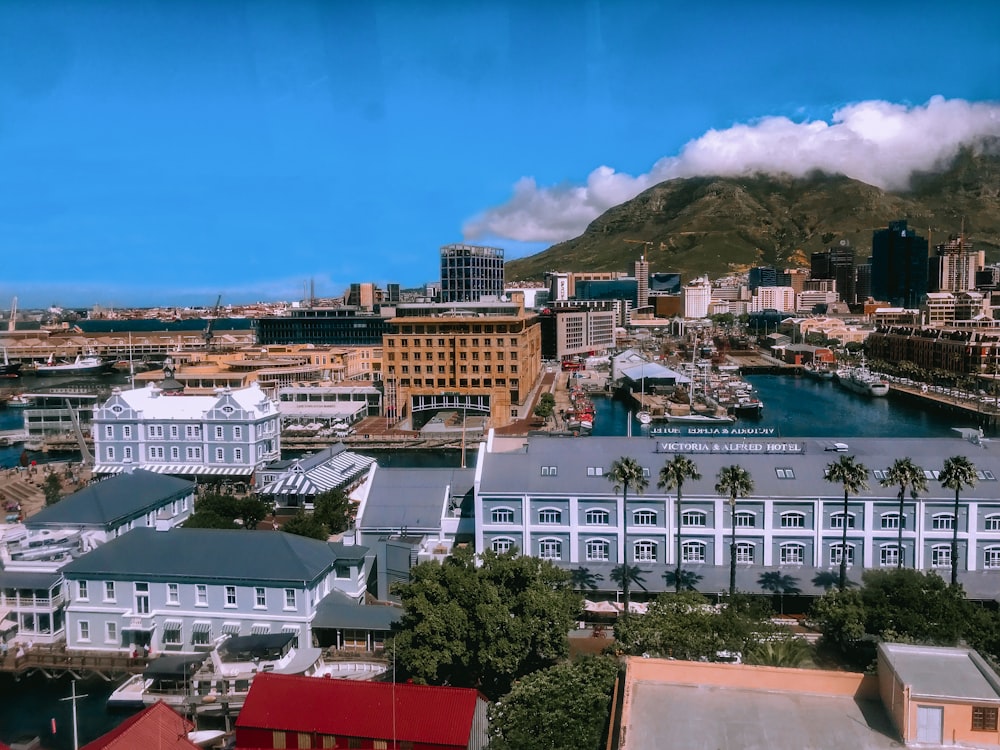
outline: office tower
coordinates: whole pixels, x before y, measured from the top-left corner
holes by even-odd
[[[643,255],[639,260],[634,262],[634,274],[637,285],[637,307],[645,307],[648,303],[649,275],[649,264]]]
[[[872,267],[870,259],[867,263],[857,265],[855,270],[856,274],[855,294],[857,302],[863,302],[872,297],[871,275],[872,271]]]
[[[871,283],[873,296],[877,299],[886,300],[892,305],[916,308],[927,291],[928,246],[927,240],[908,228],[905,220],[890,222],[887,229],[876,230],[873,234]]]
[[[441,302],[477,302],[486,296],[499,300],[504,291],[504,251],[499,248],[461,244],[452,244],[441,247]]]
[[[790,286],[790,275],[786,272],[780,272],[772,267],[754,267],[750,269],[748,276],[748,286],[751,292],[761,287]]]
[[[549,291],[549,301],[563,301],[568,300],[571,295],[570,288],[570,274],[565,272],[546,272],[545,277]]]
[[[811,254],[811,278],[816,279],[831,279],[836,281],[836,288],[840,296],[841,300],[850,304],[857,301],[855,259],[854,249],[850,245],[849,241],[845,239],[840,241],[839,245]]]
[[[948,242],[935,246],[935,256],[929,260],[928,286],[931,291],[946,292],[956,292],[974,289],[976,285],[976,272],[985,265],[984,251],[974,251],[970,240],[963,235],[950,238]]]
[[[703,318],[707,316],[712,297],[712,287],[708,277],[703,277],[692,280],[684,288],[684,318]]]

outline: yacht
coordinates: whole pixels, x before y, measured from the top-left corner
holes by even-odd
[[[113,367],[113,363],[105,362],[101,357],[91,354],[85,355],[77,355],[73,362],[56,362],[51,355],[46,363],[36,366],[35,373],[40,376],[64,376],[100,374],[108,371]]]
[[[837,372],[837,381],[844,387],[852,392],[871,397],[885,397],[889,391],[889,385],[878,375],[870,371],[863,358],[858,366],[841,368]]]

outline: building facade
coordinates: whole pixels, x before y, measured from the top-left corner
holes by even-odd
[[[346,307],[314,307],[289,309],[285,315],[262,317],[256,320],[256,344],[266,346],[281,344],[309,344],[333,346],[379,346],[387,329],[391,308],[387,308],[384,315],[379,305],[370,310],[359,306]]]
[[[440,254],[441,286],[440,298],[443,303],[462,302],[477,302],[487,297],[499,300],[504,292],[504,251],[499,248],[462,244],[452,244],[441,247]]]
[[[928,241],[907,227],[907,221],[892,221],[887,228],[873,231],[872,245],[871,295],[878,299],[886,300],[895,305],[916,307],[928,288]]]

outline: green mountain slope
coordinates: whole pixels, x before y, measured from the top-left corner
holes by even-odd
[[[681,272],[685,280],[704,274],[715,277],[754,263],[782,267],[808,266],[809,255],[847,238],[861,260],[870,251],[872,230],[902,218],[935,245],[964,229],[976,248],[986,250],[988,263],[1000,257],[1000,150],[991,145],[978,154],[963,152],[947,169],[939,173],[915,175],[907,192],[888,192],[845,176],[816,173],[805,178],[758,174],[744,177],[705,177],[674,179],[657,185],[595,219],[581,236],[555,245],[538,254],[508,262],[505,267],[506,281],[541,280],[546,271],[632,271],[632,262],[645,252],[652,272]]]

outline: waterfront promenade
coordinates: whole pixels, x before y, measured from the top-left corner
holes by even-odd
[[[5,655],[0,655],[0,673],[9,673],[19,677],[39,673],[51,679],[68,674],[77,679],[84,679],[95,675],[107,681],[116,680],[128,675],[140,673],[145,670],[149,658],[138,657],[133,658],[129,655],[99,651],[66,651],[64,643],[49,645],[29,645],[13,643]]]

